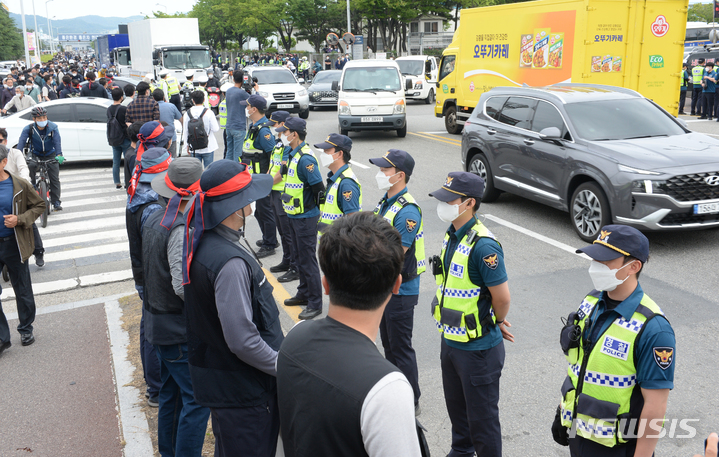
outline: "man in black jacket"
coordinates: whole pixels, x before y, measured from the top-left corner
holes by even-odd
[[[88,82],[87,84],[83,86],[80,92],[80,96],[84,97],[88,97],[109,98],[106,89],[100,84],[95,82],[96,77],[94,73],[90,71],[86,75]]]

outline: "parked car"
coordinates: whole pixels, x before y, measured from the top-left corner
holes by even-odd
[[[329,106],[336,107],[338,98],[338,91],[332,89],[332,82],[340,80],[342,72],[341,70],[325,70],[317,73],[308,89],[309,97],[309,106],[311,110],[317,107]]]
[[[283,110],[293,113],[298,113],[303,120],[309,118],[309,98],[307,89],[300,85],[305,83],[303,78],[297,79],[293,73],[286,68],[278,66],[269,66],[265,67],[249,66],[244,69],[250,80],[256,76],[260,90],[257,92],[267,100],[267,114],[277,110]]]
[[[466,169],[485,178],[484,202],[494,201],[505,191],[569,212],[573,227],[583,241],[595,240],[601,227],[612,222],[630,225],[643,230],[699,229],[719,226],[719,140],[688,130],[683,122],[675,118],[652,101],[631,90],[617,87],[579,84],[560,84],[547,87],[498,87],[484,93],[464,128],[462,140],[462,163]]]
[[[427,104],[431,104],[435,102],[435,89],[437,81],[438,71],[437,58],[433,56],[417,55],[413,56],[398,57],[396,61],[400,68],[402,75],[412,80],[412,88],[407,90],[405,94],[407,100],[422,100]]]

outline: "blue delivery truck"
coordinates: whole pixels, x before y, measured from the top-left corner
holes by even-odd
[[[108,66],[113,62],[120,71],[120,66],[129,66],[129,38],[128,34],[112,34],[98,37],[96,43],[96,55],[99,62]]]

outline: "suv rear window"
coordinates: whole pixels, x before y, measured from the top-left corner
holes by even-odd
[[[499,120],[499,114],[508,97],[504,96],[490,97],[485,103],[485,114],[492,119]]]

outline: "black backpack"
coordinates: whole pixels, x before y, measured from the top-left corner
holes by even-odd
[[[48,98],[51,100],[57,100],[58,98],[58,96],[55,90],[50,86],[48,86]]]
[[[117,115],[121,107],[122,106],[118,106],[116,110],[114,115],[110,115],[110,109],[108,109],[107,114],[108,118],[107,129],[107,139],[110,146],[120,146],[125,140],[126,136],[123,128],[120,123],[117,119]]]
[[[203,108],[201,115],[197,118],[193,117],[190,110],[186,110],[189,117],[187,128],[188,130],[188,144],[192,149],[194,151],[200,149],[204,149],[208,147],[209,141],[207,132],[205,130],[204,123],[202,119],[208,108]]]

